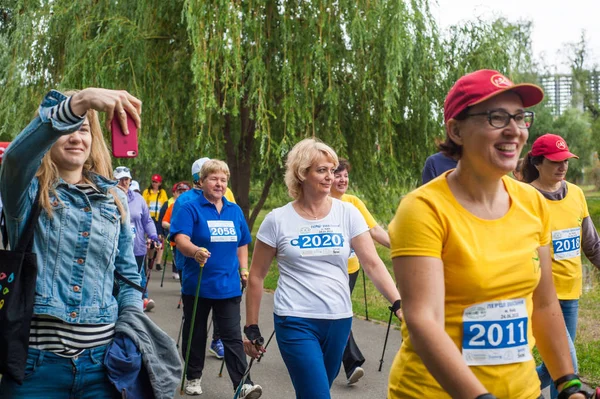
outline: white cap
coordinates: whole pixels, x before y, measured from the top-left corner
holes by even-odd
[[[134,180],[132,180],[130,184],[129,190],[134,191],[140,191],[140,187],[138,182]]]
[[[123,166],[119,166],[114,170],[113,174],[115,179],[119,180],[126,177],[131,179],[132,177],[129,168]]]
[[[207,157],[203,157],[195,161],[192,166],[192,175],[199,174],[203,165],[206,161],[210,160],[211,159]]]

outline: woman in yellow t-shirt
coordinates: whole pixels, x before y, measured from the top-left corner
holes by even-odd
[[[168,196],[166,192],[162,187],[162,177],[158,174],[152,175],[151,184],[148,188],[143,191],[142,195],[148,206],[151,218],[152,218],[156,226],[157,233],[161,241],[164,237],[162,225],[159,221],[160,210],[163,204],[169,200]],[[149,249],[147,253],[147,259],[152,259],[154,255],[154,251],[157,251],[155,262],[157,266],[157,270],[159,270],[159,266],[162,260],[163,250],[163,245],[158,249]]]
[[[523,169],[523,180],[533,186],[546,198],[551,214],[551,235],[552,275],[563,316],[570,338],[574,341],[576,336],[579,298],[582,292],[582,272],[581,249],[594,265],[600,266],[600,239],[589,213],[584,193],[579,187],[566,181],[565,177],[568,169],[569,159],[578,157],[570,152],[564,138],[553,134],[545,134],[537,139],[525,159]],[[551,378],[544,363],[543,363],[538,369],[542,389],[551,384]],[[577,370],[575,349],[572,345],[571,356]],[[552,386],[551,398],[555,399],[559,395]]]
[[[551,276],[549,207],[537,190],[504,175],[514,170],[533,119],[533,113],[524,109],[543,100],[543,90],[532,84],[516,85],[495,70],[480,70],[461,77],[450,90],[444,103],[444,115],[447,137],[439,150],[460,159],[456,169],[449,171],[407,195],[401,202],[389,228],[394,269],[402,297],[405,323],[402,327],[403,343],[390,372],[388,398],[537,399],[541,394],[531,350],[536,344],[553,377],[559,379],[559,389],[569,385],[568,399],[583,399],[571,362],[565,329]]]
[[[344,202],[352,203],[359,211],[365,220],[369,229],[369,233],[375,241],[388,248],[390,247],[390,242],[388,233],[382,228],[377,223],[367,208],[363,201],[354,195],[346,194],[349,182],[349,173],[351,170],[351,165],[348,160],[340,158],[338,166],[334,173],[334,179],[330,194],[331,196]],[[364,374],[364,370],[361,366],[366,361],[354,339],[351,331],[343,356],[343,363],[346,375],[348,385],[355,384]],[[350,293],[352,293],[359,273],[360,265],[355,253],[352,250],[348,263],[348,269]]]

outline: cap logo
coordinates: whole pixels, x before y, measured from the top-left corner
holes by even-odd
[[[561,150],[566,150],[567,147],[565,142],[562,140],[558,140],[556,143],[556,147]]]
[[[495,86],[499,88],[505,88],[513,86],[513,84],[509,79],[504,76],[500,74],[496,74],[491,77],[491,83]]]

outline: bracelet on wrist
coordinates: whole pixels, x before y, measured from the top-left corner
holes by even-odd
[[[580,377],[576,374],[567,374],[555,380],[554,383],[555,387],[558,389],[559,386],[564,383],[567,382],[574,380],[576,380],[580,381]]]
[[[482,394],[476,397],[475,399],[497,399],[497,397],[490,393],[484,393],[486,394]]]

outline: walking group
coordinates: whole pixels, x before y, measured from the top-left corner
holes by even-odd
[[[52,91],[44,98],[33,121],[12,142],[3,156],[0,184],[9,250],[0,251],[0,261],[16,270],[11,274],[0,272],[0,284],[13,295],[0,300],[0,398],[173,398],[177,390],[188,395],[202,395],[203,374],[210,323],[214,328],[209,350],[223,361],[231,381],[231,391],[222,397],[246,398],[273,397],[250,376],[251,364],[262,356],[274,334],[297,399],[331,398],[330,389],[343,366],[349,386],[365,377],[364,358],[352,334],[352,294],[360,267],[389,303],[390,315],[402,320],[402,343],[390,369],[387,398],[538,399],[549,385],[552,399],[593,399],[598,393],[579,379],[574,345],[582,283],[581,249],[593,264],[600,267],[600,242],[581,189],[565,180],[569,160],[577,157],[559,135],[547,134],[535,140],[529,153],[519,161],[535,116],[528,108],[542,102],[544,92],[534,84],[515,84],[497,71],[479,70],[461,77],[448,92],[443,109],[446,138],[439,145],[440,152],[426,160],[422,186],[403,197],[387,231],[377,223],[361,199],[347,193],[352,165],[326,144],[314,138],[299,141],[286,156],[285,184],[292,201],[271,211],[260,225],[249,257],[250,229],[228,186],[230,172],[226,162],[202,157],[192,164],[192,181],[174,183],[170,200],[157,173],[143,193],[128,167],[112,167],[97,112],[117,121],[127,134],[127,116],[141,126],[141,101],[126,92],[92,88],[66,93]],[[165,272],[169,254],[172,260],[172,278],[180,282],[183,309],[181,357],[176,344],[143,313],[161,307],[147,296],[152,270]],[[275,259],[279,273],[273,311],[274,332],[266,343],[259,318],[265,277]],[[395,280],[377,253],[374,241],[391,249]],[[544,361],[538,368],[532,354],[535,347]],[[241,303],[245,292],[245,319],[242,326]]]

